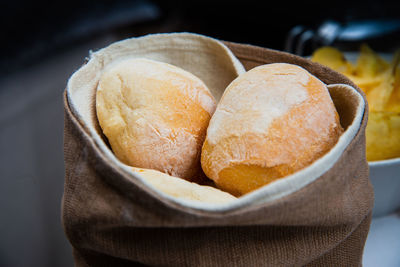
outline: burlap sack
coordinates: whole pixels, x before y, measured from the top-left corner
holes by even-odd
[[[72,245],[76,266],[134,266],[142,264],[156,266],[361,266],[362,254],[370,223],[373,200],[373,192],[368,176],[368,167],[365,155],[365,128],[367,120],[367,111],[364,94],[342,75],[320,65],[292,55],[263,48],[226,42],[226,44],[247,70],[264,63],[285,62],[302,66],[328,84],[345,132],[331,151],[305,169],[226,204],[217,205],[191,202],[169,196],[158,190],[117,160],[109,149],[98,125],[94,110],[94,95],[99,75],[107,64],[121,57],[134,56],[144,56],[174,64],[193,72],[205,82],[218,97],[229,82],[243,70],[239,62],[223,44],[213,39],[191,34],[167,34],[127,40],[115,44],[92,55],[90,60],[70,78],[65,95],[65,116],[64,147],[66,174],[63,202],[63,223],[66,234]]]

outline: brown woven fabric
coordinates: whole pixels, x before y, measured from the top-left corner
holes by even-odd
[[[162,197],[126,175],[106,159],[69,108],[68,102],[65,97],[64,151],[66,171],[62,218],[65,232],[73,247],[76,266],[136,266],[141,264],[156,266],[361,266],[362,252],[369,228],[373,201],[373,191],[368,176],[368,166],[365,155],[365,128],[368,114],[366,110],[359,131],[334,166],[312,183],[287,196],[271,202],[244,207],[228,212],[215,213],[180,206]],[[225,42],[247,69],[266,63],[285,62],[300,65],[328,84],[337,83],[349,84],[356,88],[347,78],[323,66],[293,55],[258,47]],[[338,107],[342,122],[349,119],[351,108],[345,105]]]

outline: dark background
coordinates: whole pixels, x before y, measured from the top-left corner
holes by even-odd
[[[62,94],[68,78],[84,61],[90,50],[96,50],[118,40],[150,33],[187,31],[203,34],[220,39],[283,50],[288,32],[298,24],[314,30],[325,21],[329,19],[344,23],[355,20],[365,19],[400,18],[400,1],[342,1],[205,1],[152,1],[118,0],[80,1],[76,0],[47,2],[41,1],[14,0],[0,2],[1,49],[0,58],[0,208],[0,266],[73,266],[71,249],[64,235],[61,223],[61,199],[63,191],[64,172],[62,144],[63,126],[63,113]],[[400,34],[376,46],[379,51],[390,51],[399,42]]]
[[[349,21],[366,19],[399,18],[400,1],[379,0],[351,1],[338,0],[334,1],[261,1],[250,0],[242,1],[166,1],[108,0],[90,1],[86,0],[54,1],[37,1],[15,0],[13,1],[2,1],[0,21],[2,32],[0,70],[5,73],[15,70],[40,58],[69,47],[79,42],[84,42],[103,34],[112,32],[122,39],[129,37],[158,32],[185,31],[200,33],[220,39],[253,44],[271,48],[283,50],[285,39],[290,29],[297,25],[303,25],[315,29],[323,22],[329,19],[344,23]]]

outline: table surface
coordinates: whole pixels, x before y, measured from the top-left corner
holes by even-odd
[[[379,266],[390,267],[400,267],[400,213],[394,213],[387,216],[373,218],[365,247],[363,258],[363,267],[375,267]]]

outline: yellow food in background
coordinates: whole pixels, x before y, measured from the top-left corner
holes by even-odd
[[[370,161],[381,160],[400,157],[400,50],[395,54],[391,62],[388,62],[382,58],[369,47],[366,45],[362,45],[359,56],[355,64],[348,61],[343,54],[338,49],[331,47],[323,47],[315,51],[312,57],[312,61],[318,62],[331,68],[347,76],[365,92],[368,99],[370,115],[366,130],[367,152],[367,159]]]
[[[312,59],[314,61],[329,67],[339,72],[344,73],[351,73],[353,67],[350,62],[348,62],[344,56],[338,49],[331,47],[322,47],[314,52]]]
[[[369,116],[369,120],[367,126],[366,132],[367,138],[367,159],[370,161],[399,157],[400,153],[400,116],[396,113],[394,114],[390,112],[371,112]]]

